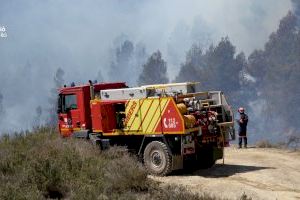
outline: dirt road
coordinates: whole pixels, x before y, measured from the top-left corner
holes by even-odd
[[[286,150],[274,149],[261,149],[257,148],[239,149],[232,147],[225,149],[225,165],[222,164],[222,161],[218,161],[214,167],[210,169],[196,171],[190,174],[177,174],[165,177],[153,177],[154,179],[167,184],[177,184],[185,186],[193,192],[206,192],[214,195],[220,197],[232,199],[236,199],[244,193],[253,199],[273,200],[276,199],[280,200],[285,199],[300,199],[300,152],[294,152]]]

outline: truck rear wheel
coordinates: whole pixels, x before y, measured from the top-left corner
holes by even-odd
[[[214,156],[214,148],[212,147],[206,147],[201,149],[197,156],[198,156],[198,159],[199,167],[203,169],[210,168],[216,163],[216,158]]]
[[[153,141],[148,144],[145,149],[144,152],[143,159],[144,157],[144,164],[148,172],[154,175],[159,176],[163,176],[169,174],[172,170],[172,156],[170,151],[168,150],[167,145],[161,142],[157,141]]]

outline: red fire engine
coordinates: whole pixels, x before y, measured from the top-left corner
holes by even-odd
[[[130,150],[135,151],[138,156],[142,158],[144,165],[151,174],[162,176],[170,173],[171,171],[184,168],[187,163],[209,167],[213,165],[217,159],[223,158],[224,147],[229,144],[229,140],[234,138],[233,114],[225,98],[224,94],[220,91],[196,92],[196,83],[179,83],[148,85],[132,88],[127,87],[124,82],[112,83],[93,83],[89,80],[89,84],[62,88],[59,90],[58,111],[58,123],[60,134],[64,137],[73,137],[86,138],[99,145],[101,149],[105,149],[112,145],[124,145]]]

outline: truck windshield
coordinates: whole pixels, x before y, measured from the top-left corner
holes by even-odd
[[[68,110],[77,109],[77,100],[76,95],[72,94],[70,95],[65,95],[64,98],[64,112],[67,112]]]
[[[58,107],[57,112],[60,113],[66,113],[70,110],[73,110],[78,108],[77,103],[77,96],[74,94],[69,94],[67,95],[59,95],[58,102]]]

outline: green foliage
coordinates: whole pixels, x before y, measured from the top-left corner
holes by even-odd
[[[292,0],[293,8],[293,12],[297,18],[297,23],[299,29],[300,26],[300,1],[298,0]]]
[[[155,188],[151,188],[150,191],[150,196],[147,198],[145,199],[153,199],[168,200],[172,199],[173,200],[217,200],[220,198],[215,197],[205,193],[204,194],[196,195],[188,190],[188,188],[181,186],[167,185],[158,190]]]
[[[278,145],[273,144],[268,140],[259,140],[261,141],[257,141],[255,145],[257,148],[278,148]]]
[[[1,125],[1,120],[5,112],[4,113],[3,99],[4,98],[0,90],[0,123]]]
[[[114,55],[115,59],[114,60],[111,64],[110,68],[109,75],[111,81],[123,81],[127,80],[128,73],[130,70],[130,63],[132,59],[134,51],[134,47],[132,42],[128,40],[123,41],[120,46],[115,49]]]
[[[272,33],[263,51],[254,51],[249,57],[249,63],[248,70],[257,80],[256,84],[257,92],[260,93],[260,97],[266,100],[266,105],[263,110],[264,115],[262,118],[265,124],[270,124],[264,128],[273,131],[283,131],[287,132],[287,129],[295,128],[299,128],[298,122],[300,119],[300,109],[299,105],[300,99],[300,89],[298,86],[300,82],[300,34],[297,25],[297,19],[295,15],[290,12],[280,21],[279,29],[276,32]],[[281,126],[281,130],[278,130],[278,126],[274,126],[273,122],[277,119]]]
[[[230,40],[226,37],[221,39],[217,46],[210,45],[210,48],[203,53],[200,47],[196,45],[193,45],[187,54],[185,63],[181,67],[180,71],[175,81],[177,82],[188,81],[200,81],[202,90],[221,90],[225,92],[229,97],[229,99],[232,103],[237,104],[239,99],[240,91],[241,87],[239,77],[241,71],[245,68],[247,64],[245,56],[242,52],[236,56],[235,47],[231,44]]]
[[[240,198],[240,200],[252,200],[252,198],[247,196],[244,192],[243,194]]]
[[[300,52],[299,3],[294,2],[294,15],[291,11],[282,19],[276,32],[272,33],[263,50],[256,50],[251,53],[247,60],[243,53],[236,54],[235,48],[231,43],[228,38],[224,38],[215,46],[211,45],[209,49],[203,52],[199,46],[193,45],[187,54],[185,63],[182,64],[180,71],[176,79],[177,82],[188,81],[200,81],[201,85],[201,90],[223,90],[229,99],[229,103],[234,107],[243,106],[248,110],[251,107],[254,114],[261,113],[258,119],[253,119],[261,130],[278,133],[294,130],[295,134],[299,132],[300,110],[299,104],[300,100]]]
[[[41,106],[37,106],[36,109],[36,114],[33,120],[33,128],[36,129],[34,128],[38,128],[40,127],[42,123],[42,118],[41,120],[42,114],[42,108]]]
[[[26,135],[21,135],[13,139],[6,137],[2,138],[0,144],[0,180],[0,186],[5,192],[0,193],[0,199],[22,199],[25,195],[24,191],[29,191],[28,195],[34,199],[53,197],[68,197],[76,199],[85,199],[86,195],[90,195],[96,197],[103,194],[109,196],[112,192],[119,195],[126,190],[138,191],[146,187],[147,181],[147,177],[145,171],[135,159],[127,154],[118,154],[113,159],[106,155],[106,153],[102,154],[88,142],[83,140],[67,140],[60,138],[54,134],[49,134],[46,129],[37,133],[30,133]],[[91,194],[86,194],[89,190]]]
[[[186,62],[182,64],[178,75],[175,80],[175,82],[181,82],[192,81],[196,82],[201,80],[201,77],[199,77],[201,68],[204,64],[204,60],[202,50],[200,47],[194,44],[191,48],[187,53],[186,58]]]
[[[54,78],[54,86],[50,91],[50,96],[48,99],[49,105],[50,103],[48,111],[49,113],[47,121],[47,125],[50,126],[55,127],[57,124],[57,107],[58,89],[62,87],[64,84],[64,76],[65,72],[60,68],[59,67],[56,71]]]
[[[109,81],[118,81],[116,82],[124,81],[130,86],[136,85],[138,77],[132,74],[141,74],[142,65],[146,62],[147,56],[145,45],[141,43],[134,44],[131,40],[126,39],[126,36],[120,36],[115,42],[117,46],[114,50],[112,57],[113,60],[110,65],[110,69],[108,74],[109,76]],[[102,76],[96,80],[103,80]]]
[[[160,50],[152,54],[145,65],[143,66],[143,70],[139,77],[138,84],[140,85],[155,84],[168,83],[167,72],[167,65],[163,58],[162,57]]]

